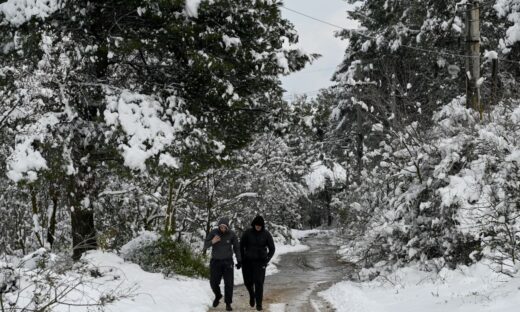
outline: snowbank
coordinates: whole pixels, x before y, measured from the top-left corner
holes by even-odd
[[[45,300],[52,300],[54,289],[64,296],[59,298],[63,304],[52,306],[52,311],[86,312],[96,308],[97,304],[102,303],[104,310],[115,312],[168,312],[172,311],[195,312],[207,311],[213,299],[213,295],[208,280],[191,278],[177,275],[169,278],[160,273],[145,272],[139,265],[125,260],[112,252],[93,251],[86,253],[80,262],[71,267],[65,266],[66,270],[44,270],[45,275],[40,273],[40,263],[45,263],[45,267],[54,268],[58,262],[65,260],[42,249],[20,260],[20,265],[0,263],[0,287],[14,287],[12,292],[7,295],[7,302],[14,301],[17,307],[33,305],[34,296],[39,292],[49,296]],[[280,256],[287,253],[307,250],[309,247],[301,244],[300,239],[318,231],[296,231],[291,231],[294,238],[288,243],[276,242],[276,253],[267,269],[267,275],[272,275],[278,271],[276,264],[280,261]],[[123,247],[122,254],[126,257],[131,257],[135,250],[156,240],[158,236],[152,232],[143,232],[140,236]],[[235,269],[235,285],[243,284],[241,271]],[[48,278],[53,279],[55,287],[46,285]],[[23,289],[20,293],[17,289]]]
[[[107,280],[100,283],[100,287],[112,288],[116,287],[129,288],[135,287],[136,296],[116,302],[107,307],[108,311],[142,312],[171,311],[175,307],[174,311],[199,312],[206,311],[208,306],[212,301],[212,293],[206,280],[181,277],[166,279],[162,274],[145,272],[138,265],[126,262],[115,254],[96,251],[90,253],[86,256],[86,260],[96,266],[108,271],[117,268],[122,274],[121,280]]]
[[[358,283],[346,281],[339,283],[318,294],[331,303],[337,311],[362,312],[411,312],[421,311],[425,312],[442,311],[464,312],[475,311],[497,311],[510,312],[517,311],[520,304],[520,298],[518,294],[520,287],[520,277],[512,278],[495,272],[491,270],[488,263],[480,262],[469,267],[463,266],[456,270],[442,269],[439,273],[422,271],[416,266],[401,269],[384,277],[379,277],[370,282]]]
[[[178,277],[174,279],[166,279],[162,274],[145,272],[136,264],[125,262],[122,258],[110,253],[94,252],[88,254],[86,259],[95,266],[105,268],[109,270],[116,268],[121,271],[122,281],[108,281],[103,287],[116,287],[119,283],[124,282],[118,287],[128,288],[135,287],[137,296],[119,301],[110,305],[108,311],[142,312],[151,311],[161,312],[180,311],[206,311],[213,300],[213,295],[207,280]],[[300,240],[309,235],[322,232],[318,230],[301,231],[297,230],[290,230],[293,238],[288,244],[275,240],[276,252],[266,271],[266,275],[271,275],[278,272],[277,266],[282,255],[293,252],[299,252],[309,250],[308,246],[302,244]],[[243,280],[241,270],[235,269],[234,275],[235,285],[243,285]],[[142,241],[147,242],[154,239],[154,235],[144,235]],[[126,246],[128,250],[134,249],[134,246]],[[141,244],[140,240],[132,244]]]
[[[0,263],[0,286],[7,286],[8,292],[2,295],[5,303],[16,309],[38,310],[43,307],[48,305],[47,310],[55,312],[85,312],[99,309],[105,311],[146,312],[175,311],[198,312],[206,311],[212,300],[212,293],[206,280],[189,278],[178,276],[171,278],[165,278],[162,274],[145,272],[136,264],[126,262],[116,254],[99,251],[90,251],[77,263],[71,264],[67,257],[63,258],[41,249],[11,264]]]
[[[331,232],[328,230],[313,229],[309,230],[300,230],[292,229],[291,232],[292,237],[297,240],[299,240],[308,237],[308,236],[318,234]]]
[[[124,287],[136,287],[137,296],[117,302],[109,306],[109,311],[141,312],[152,311],[156,312],[185,311],[206,311],[213,300],[213,295],[207,280],[194,279],[178,277],[174,279],[165,279],[162,274],[144,272],[138,265],[126,262],[114,254],[98,252],[88,253],[87,260],[94,265],[109,269],[116,268],[122,272]],[[317,230],[303,231],[291,230],[293,238],[288,245],[281,242],[275,242],[276,252],[266,271],[266,275],[271,275],[278,272],[277,264],[283,254],[308,250],[308,246],[302,244],[300,240],[308,235],[321,232]],[[242,272],[236,268],[234,273],[235,285],[243,284]],[[114,287],[122,281],[110,281],[103,287]],[[146,242],[155,238],[147,234],[143,240]],[[134,249],[129,245],[127,249]]]

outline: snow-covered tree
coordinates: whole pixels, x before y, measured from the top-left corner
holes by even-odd
[[[500,193],[504,186],[496,181],[498,167],[487,161],[477,170],[477,163],[492,154],[485,146],[494,146],[515,130],[484,130],[495,139],[484,140],[482,127],[503,129],[511,116],[504,110],[514,110],[516,101],[517,75],[513,60],[517,58],[518,45],[513,39],[516,25],[513,16],[519,10],[514,1],[499,1],[481,4],[482,93],[489,119],[480,126],[473,113],[464,109],[465,75],[465,54],[464,21],[468,7],[463,2],[443,1],[367,1],[360,2],[350,16],[359,20],[362,26],[356,31],[342,31],[338,34],[348,42],[344,60],[335,76],[337,95],[332,108],[338,124],[331,132],[351,134],[339,140],[337,145],[346,147],[346,170],[350,181],[346,191],[338,196],[336,202],[349,235],[364,238],[351,244],[352,257],[369,266],[383,260],[380,266],[440,258],[451,265],[471,262],[486,254],[509,260],[513,257],[511,252],[514,241],[505,242],[508,233],[514,233],[511,220],[516,218],[511,205],[506,205],[503,197],[491,202],[475,204],[484,198],[476,196],[474,188],[481,190],[489,187]],[[491,66],[490,59],[498,57],[501,65],[498,77],[500,107],[490,108]],[[469,222],[465,212],[476,210],[489,217],[479,220],[473,216]],[[493,230],[485,230],[482,221]],[[501,172],[514,172],[513,167]],[[499,217],[506,211],[509,217]],[[476,174],[468,178],[468,171]],[[514,148],[508,147],[506,155]],[[485,174],[476,173],[481,168]],[[497,220],[505,221],[496,226]],[[467,231],[468,226],[476,231]],[[478,183],[469,182],[474,178]]]
[[[102,212],[100,199],[109,186],[113,187],[110,175],[122,176],[132,172],[146,178],[151,174],[165,180],[167,185],[157,188],[166,194],[174,194],[191,176],[223,161],[233,150],[245,146],[261,124],[273,101],[281,96],[279,76],[302,68],[312,57],[303,53],[294,46],[298,38],[291,24],[281,17],[277,3],[270,1],[127,1],[24,1],[10,0],[0,5],[1,25],[7,32],[1,34],[1,48],[5,53],[1,56],[0,91],[9,97],[1,116],[11,125],[7,131],[15,135],[15,141],[2,144],[3,148],[10,148],[6,172],[11,181],[24,184],[28,189],[57,190],[60,206],[71,212],[73,246],[77,257],[85,250],[95,245],[94,211]],[[169,195],[166,213],[166,231],[172,234],[175,230],[173,202]],[[39,207],[41,194],[35,194],[35,207]]]

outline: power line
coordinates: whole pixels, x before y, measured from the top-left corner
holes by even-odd
[[[312,16],[306,14],[295,10],[287,7],[283,5],[281,5],[281,7],[296,14],[306,17],[311,19],[328,25],[342,30],[349,30],[343,27],[329,22]]]
[[[360,31],[356,29],[348,29],[322,20],[303,13],[287,7],[283,5],[281,5],[282,8],[303,16],[325,24],[342,30],[355,33],[359,35],[373,40],[377,40],[378,38],[373,36],[367,35]],[[444,55],[448,55],[460,57],[472,57],[470,56],[445,52],[440,52],[432,50],[425,49],[412,46],[404,45],[405,44],[400,44],[400,46],[420,51],[425,52],[440,54]]]
[[[287,7],[283,5],[279,6],[284,9],[313,20],[348,32],[354,33],[366,38],[374,40],[378,40],[379,38],[372,36],[366,34],[359,30],[355,29],[349,29],[329,22],[312,16],[296,10]],[[461,58],[472,58],[475,56],[461,54],[454,52],[445,52],[427,49],[409,45],[401,44],[400,42],[399,46],[413,50],[420,51],[426,53],[430,53],[439,55],[456,57]],[[497,58],[502,61],[516,64],[520,64],[520,62],[518,61],[509,60],[501,58]]]

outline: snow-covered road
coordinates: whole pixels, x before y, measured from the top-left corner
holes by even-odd
[[[309,246],[309,250],[285,254],[277,262],[278,273],[267,277],[265,283],[264,310],[275,312],[283,311],[288,312],[314,312],[318,311],[322,312],[333,311],[330,305],[316,294],[328,288],[333,284],[340,281],[347,273],[349,267],[344,263],[340,263],[336,254],[337,246],[329,244],[329,236],[332,232],[312,233],[302,241],[305,245]],[[243,285],[237,285],[235,289],[233,311],[252,311],[248,303],[248,293]],[[225,311],[222,303],[217,309],[211,309],[208,311]]]

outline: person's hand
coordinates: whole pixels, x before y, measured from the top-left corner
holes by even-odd
[[[213,245],[214,244],[215,244],[221,241],[221,237],[217,235],[215,235],[212,239],[211,241]]]
[[[236,269],[240,270],[242,266],[242,263],[239,261],[236,265]]]

